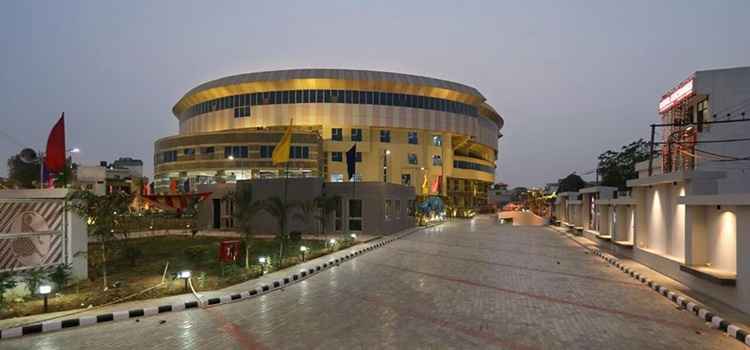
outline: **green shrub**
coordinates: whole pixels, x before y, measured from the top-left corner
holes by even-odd
[[[6,292],[16,287],[17,283],[16,277],[14,271],[8,271],[0,273],[0,310],[5,306],[4,296]]]
[[[194,246],[185,249],[184,252],[185,255],[188,260],[195,264],[198,264],[204,261],[205,258],[208,254],[209,248],[206,246]]]
[[[45,280],[47,279],[47,272],[43,269],[30,269],[23,273],[22,277],[28,289],[32,295],[36,294],[38,290],[38,286]]]
[[[123,252],[130,264],[130,266],[135,266],[139,258],[141,258],[144,254],[142,249],[136,246],[130,246],[126,247]]]
[[[49,279],[56,285],[57,289],[61,289],[65,287],[70,279],[72,272],[71,273],[72,267],[70,264],[58,264],[52,271],[49,275]]]

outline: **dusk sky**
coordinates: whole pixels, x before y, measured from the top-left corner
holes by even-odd
[[[648,124],[657,119],[656,107],[661,94],[697,70],[750,65],[750,1],[469,1],[286,1],[275,2],[99,1],[8,1],[0,14],[0,40],[3,54],[0,58],[0,159],[0,177],[7,174],[6,160],[23,147],[43,148],[49,130],[63,110],[66,114],[68,146],[83,150],[74,159],[88,165],[126,155],[144,160],[147,176],[153,177],[153,140],[176,133],[178,124],[170,110],[186,91],[205,81],[246,72],[298,68],[344,68],[378,70],[424,75],[463,83],[477,88],[504,118],[496,181],[519,185],[543,185],[575,171],[593,170],[599,153],[648,136]]]

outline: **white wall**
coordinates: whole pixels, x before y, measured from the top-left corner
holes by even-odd
[[[750,118],[750,67],[704,71],[695,72],[695,89],[698,95],[708,95],[709,111],[709,116],[716,114],[716,120],[740,119],[744,117],[740,113],[745,112],[744,118]],[[720,193],[750,192],[750,171],[741,170],[747,167],[747,162],[728,162],[698,161],[697,168],[703,170],[720,170],[727,171],[727,177],[718,181]],[[750,133],[750,122],[741,122],[737,123],[715,124],[706,127],[699,135],[699,140],[712,140],[742,138],[747,138]],[[750,142],[730,142],[728,143],[710,143],[700,144],[700,149],[709,152],[737,157],[745,157],[750,156]]]

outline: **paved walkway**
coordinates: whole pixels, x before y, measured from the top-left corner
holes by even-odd
[[[610,349],[743,349],[742,344],[709,327],[695,317],[677,309],[674,304],[606,264],[572,241],[546,228],[499,225],[487,217],[466,221],[456,221],[418,232],[274,293],[234,304],[155,316],[9,340],[1,343],[2,349],[79,349],[83,348],[194,349],[294,349],[407,348]]]

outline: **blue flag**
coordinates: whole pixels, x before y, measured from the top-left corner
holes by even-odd
[[[354,176],[356,172],[356,161],[357,161],[356,157],[357,153],[356,148],[356,144],[354,144],[346,153],[347,170],[348,176],[349,181],[352,181]]]

